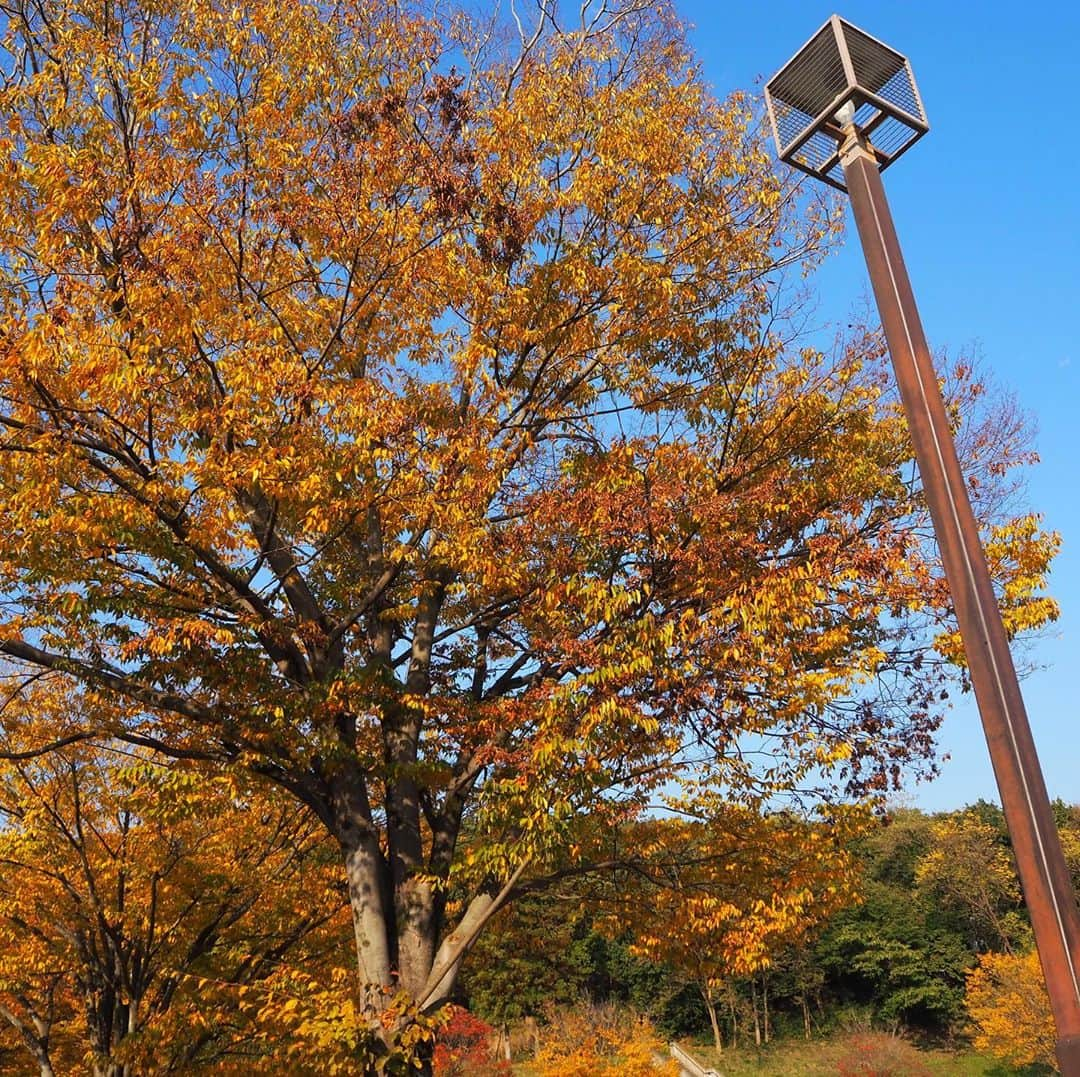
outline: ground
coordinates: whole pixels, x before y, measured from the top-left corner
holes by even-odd
[[[757,1051],[750,1048],[725,1050],[719,1057],[713,1049],[695,1045],[686,1045],[701,1062],[715,1068],[725,1077],[887,1077],[1041,1077],[1050,1070],[1032,1068],[1020,1070],[971,1051],[916,1049],[907,1043],[889,1044],[890,1037],[880,1033],[867,1034],[854,1033],[824,1040],[783,1042]]]

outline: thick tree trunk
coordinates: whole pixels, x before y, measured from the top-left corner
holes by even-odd
[[[352,915],[361,991],[367,993],[392,986],[392,957],[390,941],[391,928],[384,903],[384,889],[382,875],[385,865],[381,852],[370,837],[353,831],[341,836],[349,898]]]
[[[427,990],[439,931],[435,894],[428,874],[421,823],[420,792],[415,776],[423,719],[421,709],[399,700],[383,708],[383,745],[387,771],[385,804],[389,862],[393,890],[400,986],[416,1000]],[[444,568],[429,566],[431,575],[418,601],[405,689],[409,697],[424,697],[430,692],[430,665],[435,632],[451,574]]]
[[[404,881],[396,887],[395,904],[399,981],[401,987],[414,999],[422,999],[435,959],[436,938],[438,930],[434,892],[430,883],[412,878]]]
[[[387,1052],[394,1052],[396,1040],[412,1019],[407,1016],[393,1027],[385,1027],[379,1020],[389,1001],[387,995],[399,987],[419,1002],[431,972],[438,928],[436,899],[430,884],[408,879],[397,886],[372,821],[362,777],[356,774],[342,776],[334,790],[334,830],[343,854],[354,931],[361,1002]],[[420,1057],[414,1057],[411,1071],[418,1077],[431,1077],[431,1052],[421,1050]]]
[[[758,1007],[756,979],[751,977],[750,985],[751,987],[751,1003],[753,1015],[755,1046],[760,1047],[762,1044],[762,1032],[759,1012]]]
[[[342,850],[357,953],[359,986],[365,1003],[376,1004],[380,995],[393,984],[392,973],[395,967],[393,901],[386,863],[372,819],[363,775],[349,768],[330,782],[334,833]]]

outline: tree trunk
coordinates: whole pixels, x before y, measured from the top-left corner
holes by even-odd
[[[356,841],[350,833],[342,841],[348,890],[353,923],[361,993],[367,996],[380,993],[379,989],[392,987],[392,957],[390,943],[390,930],[383,898],[382,874],[384,863],[381,853],[370,841],[358,836]]]
[[[717,1054],[721,1054],[723,1050],[722,1040],[720,1027],[718,1022],[717,1009],[710,989],[707,985],[702,988],[702,993],[712,1029],[714,1038],[714,1043]]]
[[[422,997],[434,964],[438,929],[436,920],[435,897],[431,884],[415,879],[408,879],[395,889],[395,919],[397,927],[398,983],[414,1000]]]
[[[496,907],[496,895],[482,892],[473,898],[457,925],[442,941],[431,967],[423,997],[426,1005],[431,1006],[448,999],[465,956],[476,934],[482,927]]]
[[[363,1004],[377,1006],[376,1013],[382,1010],[380,999],[384,991],[393,986],[392,973],[395,967],[393,903],[387,863],[380,847],[378,833],[374,827],[363,776],[350,766],[329,781],[332,813],[332,830],[342,850],[357,953],[359,987]]]
[[[799,998],[800,1000],[804,1023],[804,1035],[807,1040],[811,1040],[811,1025],[810,1008],[805,994]]]
[[[751,990],[751,1003],[753,1016],[755,1044],[759,1048],[762,1044],[762,1032],[758,1008],[757,995],[756,979],[752,977],[750,982]]]
[[[535,1017],[527,1016],[524,1020],[524,1028],[529,1052],[534,1053],[539,1050],[540,1044],[540,1038],[538,1025]]]
[[[762,980],[762,1003],[763,1023],[764,1043],[769,1044],[771,1037],[771,1031],[768,1004],[767,978],[763,975]]]
[[[506,1024],[501,1024],[498,1030],[495,1051],[497,1057],[501,1058],[507,1062],[512,1062],[512,1050],[509,1026]]]
[[[362,777],[354,775],[351,784],[345,775],[334,787],[334,829],[343,854],[356,946],[360,1002],[386,1051],[393,1054],[398,1038],[413,1020],[410,1014],[391,1027],[385,1027],[379,1020],[396,988],[402,989],[418,1002],[422,999],[433,968],[438,916],[432,885],[408,878],[395,891],[388,862],[380,847],[377,831],[372,824]],[[431,1077],[432,1063],[430,1045],[412,1049],[412,1073],[419,1077]],[[453,974],[446,976],[449,985],[453,984]]]

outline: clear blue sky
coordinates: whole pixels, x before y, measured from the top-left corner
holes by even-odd
[[[1080,39],[1080,5],[1063,1],[1019,5],[1000,2],[939,4],[852,0],[837,8],[789,0],[676,1],[709,80],[720,95],[734,88],[757,89],[834,12],[910,57],[932,130],[885,175],[885,183],[931,347],[980,353],[983,367],[1034,417],[1040,464],[1029,471],[1029,502],[1064,539],[1050,585],[1063,610],[1060,621],[1025,656],[1040,667],[1024,680],[1024,693],[1050,795],[1080,803],[1080,483],[1077,478],[1080,419],[1080,349],[1074,329],[1080,307],[1080,145],[1076,138],[1076,54]],[[911,800],[928,811],[955,808],[979,798],[998,799],[974,701],[968,695],[947,716],[939,741],[951,758],[935,782],[914,787]],[[839,321],[869,290],[852,223],[846,245],[822,276],[822,314]]]

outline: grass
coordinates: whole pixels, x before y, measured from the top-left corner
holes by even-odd
[[[1044,1069],[1019,1070],[977,1052],[916,1049],[901,1042],[879,1066],[862,1070],[842,1068],[845,1058],[849,1063],[860,1055],[857,1037],[843,1036],[823,1040],[805,1041],[781,1041],[758,1050],[751,1048],[729,1049],[718,1055],[713,1048],[687,1044],[682,1045],[705,1065],[713,1067],[725,1077],[834,1077],[845,1072],[886,1077],[906,1077],[917,1074],[921,1077],[1036,1077],[1050,1072]]]
[[[712,1048],[697,1044],[683,1043],[683,1047],[706,1066],[712,1066],[724,1077],[839,1077],[842,1058],[851,1054],[850,1037],[837,1036],[829,1039],[806,1041],[781,1041],[758,1050],[751,1048],[727,1049],[719,1056]],[[864,1070],[866,1077],[909,1077],[918,1073],[922,1077],[1047,1077],[1052,1071],[1036,1067],[1018,1069],[970,1050],[954,1051],[912,1048],[910,1055],[917,1065]],[[535,1071],[525,1062],[514,1065],[514,1077],[534,1077]]]

